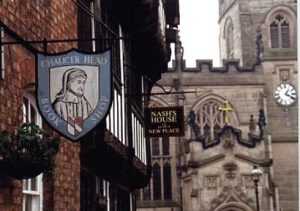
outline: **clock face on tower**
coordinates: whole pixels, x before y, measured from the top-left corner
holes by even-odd
[[[282,105],[286,106],[290,105],[296,101],[296,89],[290,84],[281,84],[276,88],[275,93],[275,97],[278,103]]]

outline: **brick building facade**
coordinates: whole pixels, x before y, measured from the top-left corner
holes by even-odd
[[[105,120],[78,142],[74,143],[62,137],[55,160],[56,164],[52,177],[45,179],[42,175],[26,180],[17,180],[7,174],[1,163],[4,158],[0,156],[0,210],[7,211],[74,210],[135,210],[135,197],[133,193],[135,189],[145,186],[150,177],[150,168],[146,141],[142,134],[143,128],[143,101],[142,92],[148,93],[154,81],[159,78],[161,73],[166,70],[170,52],[169,47],[171,41],[166,35],[166,31],[171,31],[179,24],[178,1],[132,2],[99,0],[69,1],[57,1],[43,0],[29,1],[0,1],[1,55],[0,104],[0,131],[13,130],[24,121],[35,122],[52,136],[60,136],[43,121],[38,111],[35,95],[37,85],[36,76],[36,52],[52,54],[64,52],[73,49],[90,52],[110,49],[112,54],[112,64],[113,80],[112,88],[113,96],[111,108]],[[80,39],[86,41],[72,42],[65,42],[61,40]]]
[[[65,39],[77,37],[77,20],[75,14],[77,9],[73,2],[65,1],[61,2],[57,1],[2,1],[0,9],[1,25],[5,31],[3,41],[16,41],[20,39],[27,40],[58,39]],[[33,84],[35,84],[35,55],[30,46],[14,45],[6,45],[4,48],[5,55],[0,88],[1,90],[1,130],[11,130],[23,121],[22,105],[24,93],[34,98],[34,93],[32,92]],[[80,174],[80,145],[63,140],[57,158],[57,166],[56,174],[57,180],[46,183],[44,189],[45,193],[43,210],[79,210],[80,205],[79,180],[75,181],[72,179],[75,177],[79,178]],[[23,197],[22,188],[22,181],[12,179],[5,177],[1,179],[1,184],[0,199],[1,197],[0,209],[5,211],[22,210]],[[77,44],[58,44],[51,47],[51,52],[58,52],[67,50],[71,47],[75,47]],[[33,46],[41,50],[41,46]],[[63,191],[66,189],[70,190],[69,192]]]

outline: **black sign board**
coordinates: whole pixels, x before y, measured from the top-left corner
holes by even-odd
[[[152,108],[147,108],[146,107],[144,116],[145,120],[145,136],[148,137],[172,136],[184,136],[184,118],[183,107],[154,107]]]

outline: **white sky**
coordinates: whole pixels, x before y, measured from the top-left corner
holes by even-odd
[[[218,0],[207,1],[201,0],[179,0],[180,8],[180,17],[179,34],[181,38],[182,44],[184,48],[184,53],[183,57],[186,61],[186,67],[195,67],[196,63],[196,59],[213,59],[213,67],[220,66],[219,55],[219,37],[218,16],[219,18]]]

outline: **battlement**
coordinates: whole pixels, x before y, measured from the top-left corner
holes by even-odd
[[[250,67],[242,66],[240,64],[240,60],[238,59],[224,59],[222,62],[222,66],[220,67],[214,67],[213,64],[213,60],[206,59],[204,60],[196,60],[196,67],[186,67],[186,60],[182,60],[181,64],[176,64],[176,60],[172,60],[172,65],[168,70],[168,72],[175,72],[176,70],[176,66],[178,66],[178,69],[183,72],[201,72],[207,70],[210,72],[221,73],[225,73],[229,71],[230,70],[240,72],[254,72],[261,63],[260,59],[258,57],[256,62],[251,66]]]

